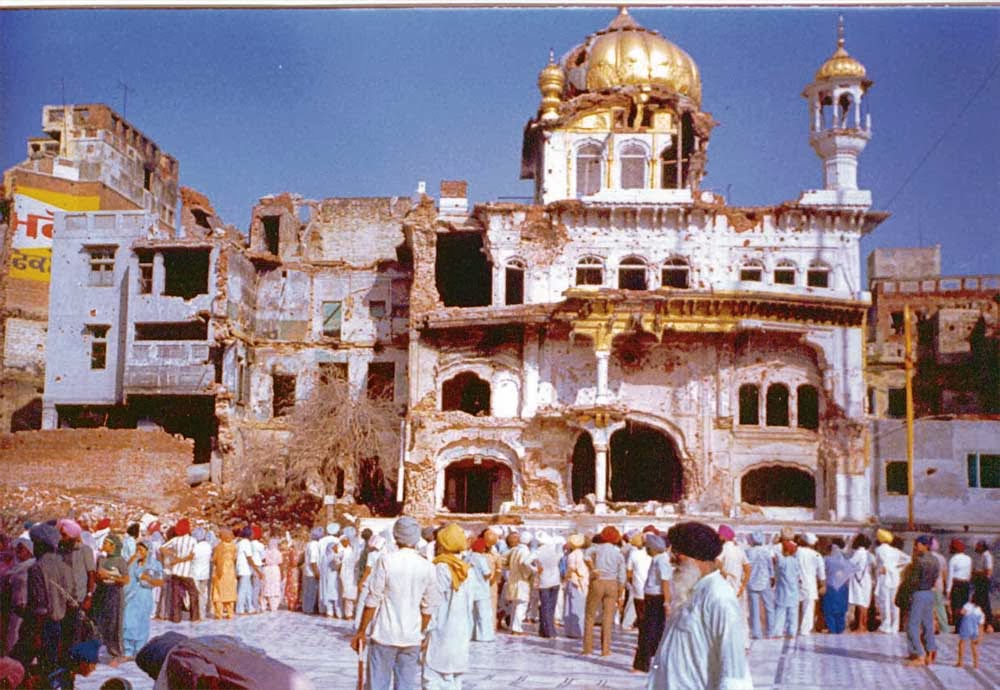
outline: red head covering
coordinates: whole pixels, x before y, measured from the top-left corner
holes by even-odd
[[[190,522],[187,518],[183,518],[178,521],[174,527],[174,531],[176,536],[184,536],[190,534],[191,530]]]
[[[161,528],[160,524],[157,520],[149,524],[146,529],[147,534],[152,534],[160,532]]]
[[[485,553],[487,550],[486,539],[480,537],[472,541],[471,548],[475,553]]]
[[[735,539],[735,535],[734,531],[730,526],[726,525],[721,525],[718,529],[719,537],[726,541],[732,541]]]
[[[618,544],[621,540],[621,536],[617,529],[613,526],[609,525],[604,527],[600,533],[602,543]]]
[[[797,550],[797,546],[794,541],[787,540],[782,542],[783,550],[786,555],[790,556],[795,554]]]
[[[654,525],[650,524],[641,529],[643,534],[649,533],[660,534],[658,530]]]
[[[965,551],[965,544],[960,540],[956,538],[951,540],[950,545],[950,551],[957,552],[961,553]]]
[[[253,524],[251,526],[252,538],[256,540],[261,539],[262,535],[262,530],[259,525]]]
[[[100,520],[96,525],[96,530],[100,530],[110,528],[111,522],[109,518],[105,517]]]

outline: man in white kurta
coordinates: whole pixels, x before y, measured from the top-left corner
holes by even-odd
[[[879,529],[876,536],[879,543],[874,552],[876,563],[876,583],[874,592],[877,608],[881,617],[881,621],[878,631],[882,633],[898,633],[900,629],[900,612],[899,607],[895,605],[895,597],[901,581],[901,571],[911,560],[909,556],[891,544],[893,537],[887,530]]]
[[[796,551],[796,557],[798,561],[800,570],[800,600],[801,610],[799,635],[811,635],[815,624],[815,610],[820,594],[820,588],[825,587],[826,573],[823,557],[813,548],[819,540],[813,533],[805,533],[802,538],[802,543]]]
[[[668,536],[673,552],[682,565],[694,565],[702,574],[685,603],[672,610],[648,677],[647,690],[752,690],[753,686],[746,653],[745,619],[734,591],[713,565],[722,548],[721,539],[712,528],[701,523],[679,523],[669,530]]]
[[[350,645],[357,651],[368,639],[368,672],[366,689],[371,690],[414,690],[420,686],[420,650],[425,631],[440,600],[434,565],[413,549],[420,539],[420,528],[415,519],[405,516],[398,519],[393,528],[393,536],[399,549],[380,557],[368,580],[369,589],[359,628]]]
[[[435,610],[427,630],[427,642],[422,679],[422,690],[461,690],[463,674],[469,669],[469,650],[474,624],[474,610],[475,584],[469,574],[470,567],[458,556],[467,549],[466,535],[456,523],[450,523],[436,533],[437,555],[434,560],[435,582],[441,604]]]
[[[514,634],[520,634],[524,633],[523,623],[526,615],[531,593],[532,580],[536,572],[534,556],[526,545],[520,542],[520,536],[516,533],[512,533],[507,537],[507,542],[510,549],[502,560],[507,570],[507,580],[505,588],[505,597],[509,607],[510,619],[510,631]]]

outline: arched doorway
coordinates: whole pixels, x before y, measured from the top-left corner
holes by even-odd
[[[610,440],[610,498],[615,501],[641,502],[646,501],[676,502],[682,498],[683,482],[683,470],[675,444],[667,435],[650,426],[629,422],[626,427],[614,433]]]
[[[511,470],[508,466],[498,461],[486,458],[465,458],[448,465],[445,470],[444,507],[454,513],[498,513],[502,503],[513,499],[513,478]]]
[[[814,508],[816,504],[816,488],[814,476],[803,469],[777,465],[773,465],[750,470],[745,473],[741,480],[741,501],[761,506],[790,507],[805,507]]]
[[[595,493],[595,451],[590,433],[582,432],[576,441],[573,452],[571,466],[571,487],[573,503],[578,503],[589,493]]]

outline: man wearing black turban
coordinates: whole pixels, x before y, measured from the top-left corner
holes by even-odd
[[[751,690],[753,686],[745,651],[746,635],[741,608],[733,590],[717,569],[715,562],[722,550],[722,540],[714,529],[702,523],[687,522],[674,525],[667,534],[674,555],[682,567],[696,568],[701,576],[685,602],[672,610],[648,677],[648,690],[668,690],[682,688],[694,690],[725,687],[734,690]]]

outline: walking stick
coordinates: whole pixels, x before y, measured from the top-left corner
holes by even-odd
[[[364,680],[365,674],[365,658],[364,660],[365,644],[363,640],[359,642],[358,649],[358,676],[356,690],[364,690],[365,686]]]

